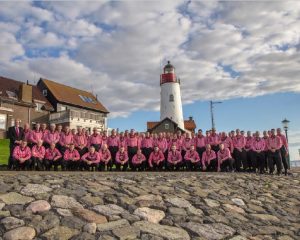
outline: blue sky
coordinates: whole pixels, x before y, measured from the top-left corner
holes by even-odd
[[[109,121],[110,127],[145,129],[146,120],[159,120],[159,103],[160,99],[159,78],[163,66],[168,59],[175,65],[177,74],[180,78],[184,113],[186,118],[190,115],[194,116],[198,126],[204,129],[210,128],[209,100],[224,101],[221,105],[216,106],[216,122],[218,129],[227,131],[237,127],[252,130],[261,130],[279,126],[282,119],[286,117],[291,121],[290,138],[292,158],[297,158],[297,150],[300,146],[299,107],[300,79],[300,18],[300,1],[194,1],[176,0],[154,1],[45,1],[37,2],[25,1],[0,1],[0,75],[34,83],[41,77],[93,92],[110,111]]]

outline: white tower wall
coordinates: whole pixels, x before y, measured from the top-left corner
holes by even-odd
[[[181,129],[184,129],[184,124],[182,106],[180,88],[180,84],[177,82],[166,82],[168,83],[163,83],[161,86],[161,99],[160,116],[160,120],[162,120],[166,118],[167,117],[176,122]],[[173,98],[170,96],[173,95]]]

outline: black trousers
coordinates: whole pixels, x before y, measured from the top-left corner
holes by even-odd
[[[146,159],[147,164],[151,153],[153,150],[153,148],[142,148],[142,153],[145,155]]]
[[[81,158],[86,152],[87,154],[87,148],[85,147],[81,149],[80,148],[76,148],[78,152],[80,155]]]
[[[75,161],[69,160],[62,160],[62,169],[65,170],[79,170],[82,166],[82,164],[80,160]]]
[[[99,163],[99,168],[97,168],[101,171],[105,171],[105,170],[109,171],[107,170],[111,171],[112,170],[112,166],[113,166],[112,160],[111,160],[107,163],[106,163],[102,161]]]
[[[146,170],[147,165],[147,161],[146,160],[144,161],[140,164],[132,164],[132,168],[130,168],[134,171],[142,171]]]
[[[229,158],[225,160],[221,163],[220,167],[222,172],[233,171],[234,167],[233,169],[234,161],[234,159],[233,158]]]
[[[158,163],[158,164],[154,162],[152,162],[152,167],[153,165],[152,169],[149,165],[149,170],[152,171],[157,171],[155,170],[162,171],[163,170],[165,163],[165,161],[162,161]]]
[[[202,166],[201,161],[199,161],[194,163],[189,160],[187,160],[186,162],[185,160],[186,169],[190,171],[201,170]]]
[[[54,166],[54,170],[56,171],[58,170],[58,166],[61,165],[61,160],[62,162],[61,158],[55,161],[48,159],[44,159],[44,166],[47,171],[50,171],[52,167],[53,166]]]
[[[260,153],[253,151],[252,154],[252,166],[256,169],[258,169],[261,174],[264,173],[265,169],[265,152],[258,152]]]
[[[252,161],[252,156],[253,152],[252,150],[248,150],[247,152],[246,150],[246,157],[247,165],[247,169],[250,171],[255,171],[256,167],[255,169],[255,166],[253,166]]]
[[[31,165],[32,160],[30,159],[29,159],[22,163],[20,163],[17,159],[13,158],[12,157],[11,167],[12,167],[17,170],[29,170]]]
[[[132,162],[133,156],[137,153],[138,147],[130,147],[129,145],[128,149],[128,153],[129,163],[130,168],[132,168]]]
[[[126,163],[122,165],[121,163],[116,163],[116,170],[119,171],[126,171],[128,167],[128,162],[126,162]]]
[[[208,165],[206,167],[207,171],[217,171],[217,165],[218,167],[217,159],[212,159]]]
[[[117,146],[111,146],[110,145],[109,150],[111,154],[112,161],[112,165],[116,163],[116,155],[119,149],[119,147]]]
[[[97,152],[100,150],[101,146],[100,144],[91,144],[91,146],[93,146]]]
[[[197,147],[196,150],[201,160],[202,160],[202,155],[205,150],[206,150],[205,147],[200,147],[202,148]]]
[[[288,157],[290,156],[286,156],[287,152],[285,147],[283,145],[280,150],[282,161],[283,166],[285,170],[286,173],[289,168],[288,163]]]
[[[173,164],[169,162],[167,162],[167,170],[172,171],[176,170],[180,170],[182,169],[184,165],[183,162],[180,162],[176,164]]]
[[[98,170],[99,168],[99,163],[95,163],[89,164],[83,161],[82,160],[81,166],[82,164],[82,169],[89,171]]]
[[[8,169],[13,169],[14,165],[13,152],[14,148],[18,145],[16,144],[10,144],[9,149],[10,147],[10,155],[8,159]]]
[[[268,153],[268,151],[264,151],[265,165],[265,171],[268,171],[269,169]]]
[[[219,145],[211,145],[211,149],[215,151],[217,153],[220,149],[219,150]]]
[[[268,156],[269,166],[269,170],[271,174],[274,172],[274,166],[276,165],[277,170],[277,174],[280,174],[282,170],[282,163],[280,150],[276,150],[275,152],[269,151]]]
[[[37,170],[37,171],[41,171],[44,170],[44,159],[40,159],[36,157],[32,157],[31,159],[32,161],[31,168]]]
[[[247,170],[248,166],[246,152],[243,148],[241,152],[237,149],[234,149],[234,150],[235,167],[237,171],[241,171],[241,167],[243,167],[243,170]]]

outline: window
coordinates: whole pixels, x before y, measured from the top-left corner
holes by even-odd
[[[0,129],[6,130],[7,115],[5,114],[0,114]]]
[[[165,127],[166,130],[169,129],[169,124],[167,123],[166,122]]]
[[[78,96],[82,99],[81,100],[87,103],[94,103],[95,104],[96,103],[92,98],[80,95]]]
[[[44,89],[42,92],[43,96],[47,96],[47,89]]]
[[[7,89],[6,94],[7,94],[9,98],[16,99],[17,99],[17,96],[15,92],[9,91]]]
[[[36,105],[35,110],[37,112],[41,112],[42,110],[42,108],[43,104],[35,102]]]
[[[174,102],[174,95],[172,94],[170,94],[169,99],[170,102]]]

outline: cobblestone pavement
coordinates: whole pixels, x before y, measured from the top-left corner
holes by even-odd
[[[131,239],[155,240],[166,239],[172,240],[183,239],[232,239],[236,240],[251,239],[300,239],[300,169],[296,169],[290,176],[262,176],[254,174],[222,173],[191,173],[187,172],[177,173],[95,173],[77,172],[73,173],[25,172],[0,172],[0,235],[0,239],[10,240],[25,239],[94,239],[98,240]]]

